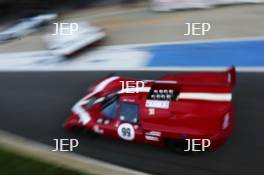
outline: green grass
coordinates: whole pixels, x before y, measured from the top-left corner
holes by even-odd
[[[0,175],[84,175],[84,174],[70,170],[51,164],[42,162],[31,158],[18,155],[8,151],[2,150],[0,148]]]

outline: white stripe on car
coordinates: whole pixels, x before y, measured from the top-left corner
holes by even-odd
[[[80,117],[80,122],[85,125],[86,124],[91,120],[91,117],[89,113],[86,109],[83,108],[83,105],[87,104],[90,100],[88,99],[90,98],[96,94],[104,90],[105,87],[110,83],[115,80],[119,78],[120,77],[114,76],[116,77],[111,77],[104,80],[95,87],[94,90],[79,101],[73,106],[72,111]],[[102,100],[101,98],[100,100]]]
[[[185,99],[196,100],[200,100],[217,101],[231,101],[232,99],[232,94],[230,93],[195,93],[197,92],[191,93],[187,93],[183,92],[185,93],[180,93],[177,98],[178,99]]]

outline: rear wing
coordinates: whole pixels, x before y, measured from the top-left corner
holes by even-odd
[[[160,79],[162,81],[178,81],[176,82],[180,84],[193,85],[221,85],[221,86],[225,85],[233,87],[236,83],[236,72],[235,67],[231,67],[225,71],[220,71],[222,72],[217,71],[213,72],[200,72],[190,73],[174,74],[165,76]]]

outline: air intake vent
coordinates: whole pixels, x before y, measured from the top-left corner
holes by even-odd
[[[178,93],[176,90],[170,89],[159,89],[153,88],[148,95],[148,99],[157,100],[167,100],[171,101],[172,100],[176,100]]]

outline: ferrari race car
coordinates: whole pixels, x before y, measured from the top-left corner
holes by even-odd
[[[201,144],[204,139],[210,140],[210,146],[207,150],[214,150],[225,143],[225,142],[232,132],[233,122],[232,89],[236,81],[235,69],[232,68],[224,72],[208,72],[177,74],[167,75],[157,80],[136,80],[114,76],[106,78],[98,82],[89,89],[87,94],[78,102],[72,107],[72,113],[67,120],[64,127],[68,129],[72,129],[81,128],[87,131],[114,138],[132,141],[162,145],[166,145],[177,150],[186,150],[190,140],[198,141],[197,145]]]

